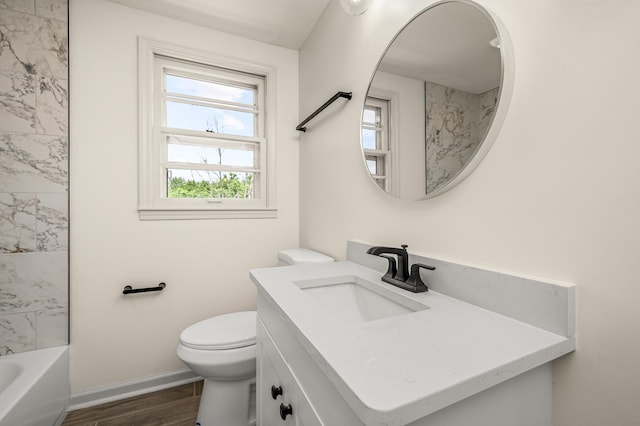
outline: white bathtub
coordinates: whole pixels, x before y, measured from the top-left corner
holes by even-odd
[[[65,417],[69,399],[69,363],[68,346],[59,347],[39,350],[0,357],[0,426],[46,426],[60,425]]]

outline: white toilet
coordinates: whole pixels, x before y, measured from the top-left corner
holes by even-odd
[[[197,374],[205,379],[196,424],[200,426],[247,426],[255,424],[256,330],[256,311],[232,313],[218,316],[201,321],[188,327],[181,333],[177,349],[177,357]],[[289,249],[278,252],[279,265],[294,265],[333,262],[334,258],[306,249]]]

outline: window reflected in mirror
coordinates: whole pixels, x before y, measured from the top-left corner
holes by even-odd
[[[364,109],[361,134],[362,146],[365,157],[365,161],[370,174],[373,179],[379,187],[387,191],[391,184],[390,172],[391,168],[390,164],[392,154],[389,141],[389,100],[367,97]]]

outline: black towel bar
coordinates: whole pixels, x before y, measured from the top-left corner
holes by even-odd
[[[164,289],[167,285],[163,282],[161,282],[155,287],[151,287],[134,289],[129,285],[125,286],[123,290],[123,294],[139,293],[144,292],[160,291]]]
[[[331,98],[326,102],[307,118],[296,127],[296,130],[306,132],[306,127],[303,126],[312,119],[326,108],[332,103],[336,100],[341,97],[351,100],[352,96],[352,92],[343,92],[338,92]]]

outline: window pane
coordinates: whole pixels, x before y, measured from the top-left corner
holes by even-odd
[[[219,144],[212,143],[211,146],[176,144],[169,143],[167,147],[167,157],[168,161],[173,162],[199,164],[216,164],[230,166],[255,167],[255,155],[256,145],[245,144],[237,148],[224,147]],[[175,138],[169,138],[169,140],[173,139],[175,142]]]
[[[377,131],[373,129],[362,129],[362,147],[365,149],[373,149],[371,150],[379,149],[377,141],[378,141],[377,136]]]
[[[365,160],[370,173],[376,176],[385,176],[385,157],[376,155],[366,155]]]
[[[166,88],[167,92],[177,93],[200,97],[254,105],[254,90],[240,87],[183,77],[167,74],[166,77]]]
[[[377,175],[377,162],[375,159],[371,160],[367,159],[366,162],[367,167],[371,175]]]
[[[365,108],[363,115],[363,123],[374,124],[378,123],[377,122],[376,117],[376,109],[371,109]]]
[[[167,198],[223,198],[250,199],[255,197],[254,184],[257,173],[216,172],[212,171],[173,169],[167,170]]]
[[[254,136],[254,114],[249,112],[232,111],[220,108],[215,108],[169,101],[166,104],[166,125],[167,127],[209,132],[242,136]]]

